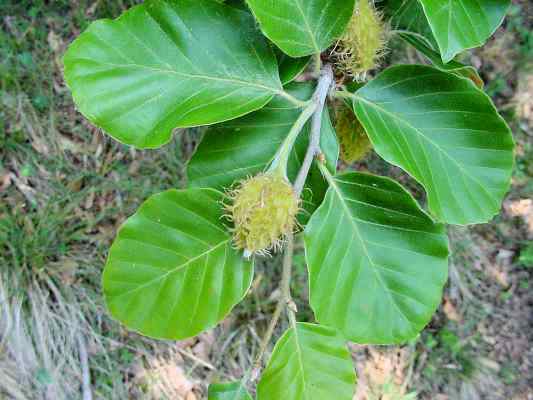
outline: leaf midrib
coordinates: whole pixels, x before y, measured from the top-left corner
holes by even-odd
[[[242,86],[247,86],[267,90],[273,93],[283,95],[283,90],[276,87],[272,87],[232,77],[228,78],[217,77],[206,75],[194,74],[190,74],[171,69],[156,68],[140,64],[121,64],[99,61],[82,57],[77,57],[72,60],[82,60],[94,62],[98,64],[118,68],[135,68],[142,69],[158,73],[176,75],[191,79],[206,80],[225,82],[228,82],[234,84],[239,84]]]
[[[151,285],[163,279],[165,279],[170,275],[180,270],[188,267],[192,263],[198,260],[212,252],[216,249],[223,245],[227,244],[231,239],[227,239],[214,246],[209,248],[205,251],[198,255],[192,258],[189,258],[186,262],[175,267],[169,270],[163,274],[155,278],[150,280],[143,284],[132,289],[126,291],[112,298],[115,300],[122,297],[125,295],[130,294],[136,291]]]
[[[388,115],[392,118],[405,124],[410,128],[417,133],[418,136],[422,138],[433,146],[442,154],[456,165],[460,170],[462,172],[478,185],[488,196],[493,202],[498,203],[498,200],[493,197],[493,196],[484,186],[478,179],[467,172],[459,162],[445,151],[444,151],[442,147],[425,135],[417,128],[411,124],[408,120],[401,118],[398,114],[391,112],[375,103],[371,102],[360,96],[353,94],[354,98],[361,101],[378,110]],[[437,192],[434,188],[435,194]]]
[[[400,315],[404,318],[408,325],[412,326],[412,322],[407,317],[397,304],[388,288],[383,280],[376,264],[370,256],[368,249],[359,229],[359,228],[352,217],[351,211],[344,199],[342,193],[335,180],[335,178],[330,175],[329,172],[325,172],[325,176],[330,186],[335,192],[344,209],[353,228],[361,244],[366,257],[370,263],[373,272],[380,283],[384,291],[388,294],[390,301],[398,311]],[[324,168],[320,169],[324,172]]]
[[[298,332],[298,328],[297,326],[293,326],[294,336],[295,345],[297,354],[298,362],[300,366],[301,373],[303,384],[304,389],[303,392],[304,400],[308,400],[307,385],[305,374],[305,371],[302,351],[300,346]]]
[[[314,48],[317,53],[321,51],[318,45],[314,36],[313,30],[312,30],[306,15],[299,0],[295,0],[298,9],[302,16],[304,23],[306,27],[306,31],[308,34],[311,40],[312,44]]]

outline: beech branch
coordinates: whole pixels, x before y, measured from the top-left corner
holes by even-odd
[[[320,153],[320,139],[322,120],[322,115],[326,99],[333,82],[333,71],[331,65],[327,64],[322,68],[316,89],[311,100],[314,110],[312,117],[309,143],[304,160],[301,166],[293,186],[296,196],[300,197],[306,180],[314,158]],[[288,236],[284,254],[282,270],[282,277],[280,285],[281,294],[265,334],[260,344],[259,352],[253,365],[252,374],[252,381],[258,378],[261,367],[262,361],[273,335],[274,330],[278,322],[284,308],[286,307],[291,327],[295,328],[296,320],[295,314],[297,309],[292,301],[290,290],[290,285],[292,269],[294,246],[294,234],[291,232]]]
[[[333,71],[330,64],[326,64],[323,68],[321,72],[317,87],[312,100],[316,103],[316,108],[312,117],[309,143],[305,157],[294,184],[294,189],[297,197],[300,197],[312,163],[314,158],[320,153],[320,139],[322,120],[322,115],[326,99],[329,91],[333,83]]]

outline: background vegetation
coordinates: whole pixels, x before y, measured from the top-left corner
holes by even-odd
[[[176,343],[154,341],[127,331],[107,316],[100,292],[100,276],[108,249],[118,226],[152,193],[184,185],[184,167],[202,133],[198,130],[181,131],[170,144],[157,151],[138,151],[110,140],[77,113],[62,79],[61,58],[69,42],[96,18],[117,16],[136,1],[116,0],[33,1],[0,0],[0,399],[75,399],[90,391],[97,399],[202,399],[208,382],[239,377],[251,362],[278,294],[274,289],[279,278],[278,259],[261,259],[253,288],[246,299],[221,326],[194,339]],[[485,47],[464,55],[464,61],[479,68],[487,89],[513,130],[517,146],[517,159],[512,188],[499,215],[491,224],[449,230],[454,253],[450,267],[450,279],[442,305],[428,328],[414,341],[403,346],[351,346],[360,378],[356,399],[533,399],[533,299],[531,295],[533,260],[533,3],[515,0],[505,23]],[[371,152],[361,163],[344,167],[391,174],[420,195],[421,189],[397,168],[388,166]],[[303,316],[313,319],[307,304],[307,283],[302,250],[296,256],[296,274],[292,289]],[[388,59],[407,62],[425,62],[413,52],[391,39]]]

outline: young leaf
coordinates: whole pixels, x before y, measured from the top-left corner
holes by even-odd
[[[480,46],[490,37],[501,23],[510,4],[510,0],[450,0],[446,1],[440,0],[419,0],[422,6],[440,50],[443,62],[447,63],[457,54],[464,50]]]
[[[246,0],[249,6],[259,23],[264,34],[271,40],[284,52],[292,57],[299,57],[319,53],[327,48],[341,35],[353,12],[355,0],[278,0],[274,1],[256,0]]]
[[[326,399],[345,400],[352,400],[355,388],[356,378],[351,359],[344,340],[335,330],[324,326],[305,323],[296,323],[296,329],[291,328],[286,331],[276,344],[270,360],[262,376],[257,389],[257,400],[322,400]]]
[[[241,383],[242,382],[233,382],[229,383],[225,383],[213,384],[209,385],[208,392],[208,400],[252,400],[251,396]]]
[[[185,190],[170,190],[150,197],[140,208],[121,228],[111,248],[103,276],[103,286],[107,305],[112,315],[131,329],[151,337],[171,339],[181,339],[194,336],[204,330],[212,327],[226,316],[235,304],[243,298],[251,283],[254,266],[233,248],[231,235],[221,220],[221,193],[210,189],[189,189]]]
[[[474,68],[453,60],[446,64],[442,62],[440,54],[431,48],[419,36],[407,32],[398,35],[404,40],[428,58],[434,66],[442,70],[454,73],[458,75],[472,80],[479,88],[483,88],[484,83],[477,70]]]
[[[370,138],[377,153],[388,161],[404,169],[425,187],[428,197],[429,208],[437,218],[448,223],[459,224],[487,223],[499,210],[501,202],[509,186],[513,163],[513,140],[509,129],[494,107],[487,95],[480,90],[469,80],[428,66],[404,65],[390,68],[355,93],[354,109]]]
[[[95,22],[71,44],[64,58],[66,82],[71,89],[78,109],[93,123],[120,141],[141,148],[158,147],[169,141],[174,128],[211,124],[235,118],[260,108],[282,89],[274,54],[255,26],[253,18],[249,13],[209,0],[148,0],[142,5],[134,7],[115,20],[100,20]]]
[[[187,170],[190,187],[210,187],[222,190],[231,186],[234,182],[263,171],[270,164],[277,150],[301,112],[300,108],[296,107],[285,99],[278,96],[262,109],[242,118],[210,128],[189,163]],[[335,171],[339,152],[334,129],[331,124],[327,110],[324,110],[321,145],[331,171]],[[327,186],[318,170],[314,167],[308,180],[310,189],[303,192],[307,210],[311,212],[318,206],[326,190]],[[309,122],[300,134],[290,158],[288,171],[289,179],[294,179],[300,167],[307,148],[309,132]],[[308,83],[292,83],[286,87],[287,92],[300,99],[310,99],[315,86]]]
[[[398,184],[390,179],[361,173],[348,173],[333,177],[326,173],[330,186],[323,203],[311,218],[305,230],[305,244],[310,286],[310,303],[319,322],[339,329],[348,339],[358,343],[389,344],[404,342],[415,337],[428,322],[440,302],[443,287],[447,278],[447,260],[448,250],[447,239],[443,226],[435,223],[418,206],[413,197]]]

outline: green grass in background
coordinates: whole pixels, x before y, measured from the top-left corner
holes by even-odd
[[[137,1],[106,0],[92,1],[30,1],[0,0],[0,305],[0,382],[0,398],[35,399],[48,395],[56,400],[79,397],[83,363],[80,357],[83,347],[87,348],[93,393],[98,399],[151,398],[177,397],[175,390],[162,382],[167,378],[161,365],[182,366],[185,377],[204,390],[208,380],[237,378],[249,365],[276,302],[279,267],[278,256],[259,261],[252,292],[216,334],[181,344],[154,341],[132,334],[107,317],[100,291],[100,277],[108,249],[119,225],[151,194],[185,184],[184,166],[201,134],[193,130],[181,132],[171,143],[156,151],[137,151],[112,141],[77,113],[62,80],[61,58],[68,43],[96,18],[115,17]],[[448,310],[442,308],[420,338],[407,346],[382,348],[386,352],[407,351],[410,360],[405,366],[404,384],[389,380],[369,386],[369,396],[398,399],[433,398],[439,393],[458,399],[477,393],[480,398],[506,399],[527,389],[528,369],[516,362],[516,351],[527,337],[528,312],[527,297],[531,275],[531,248],[524,219],[503,214],[490,225],[451,230],[454,253],[446,299],[455,306],[459,320]],[[464,61],[480,67],[489,92],[513,129],[517,145],[517,163],[508,202],[533,197],[532,116],[523,115],[521,99],[527,94],[532,53],[531,6],[526,1],[513,3],[506,25],[485,48],[467,54]],[[307,304],[307,275],[301,247],[296,255],[292,291],[302,319],[312,321],[313,315]],[[422,199],[424,193],[398,169],[388,166],[373,154],[357,166],[399,178]],[[357,349],[355,353],[361,373],[365,374],[365,350]],[[501,266],[498,255],[502,248],[512,253]],[[210,344],[207,361],[197,346]],[[72,372],[67,375],[57,362],[64,362]],[[16,362],[16,354],[23,355],[25,362]],[[406,57],[400,50],[390,57]]]

